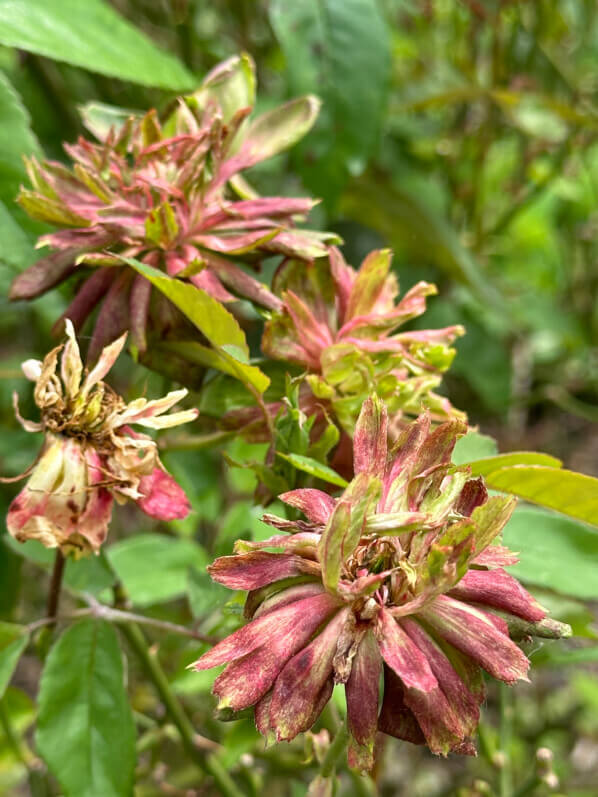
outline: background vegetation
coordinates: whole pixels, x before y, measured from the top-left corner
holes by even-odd
[[[35,414],[19,362],[49,350],[48,330],[71,296],[69,285],[30,304],[8,304],[6,296],[12,277],[35,259],[33,246],[42,226],[29,220],[12,201],[25,177],[21,154],[38,153],[64,160],[61,143],[83,133],[77,106],[96,101],[133,109],[166,108],[177,94],[194,88],[208,69],[232,53],[250,51],[257,64],[261,110],[301,93],[316,92],[325,103],[315,129],[289,153],[255,169],[251,179],[265,193],[299,195],[306,190],[324,200],[311,215],[311,226],[337,231],[344,239],[346,260],[357,265],[372,246],[391,245],[402,290],[423,278],[437,283],[440,292],[423,319],[426,327],[463,322],[467,329],[446,385],[450,397],[504,449],[533,447],[561,457],[567,467],[598,475],[598,407],[598,11],[593,0],[379,0],[160,0],[53,0],[0,0],[0,330],[4,341],[0,366],[0,472],[9,477],[27,469],[40,442],[18,429],[10,403],[13,389],[21,393],[23,415]],[[475,760],[436,760],[424,750],[389,740],[376,779],[380,795],[562,794],[571,797],[594,796],[598,777],[598,647],[595,621],[598,596],[598,534],[580,523],[523,510],[508,528],[506,541],[523,556],[515,570],[558,619],[571,623],[576,637],[567,644],[548,643],[532,651],[533,684],[490,694]],[[190,497],[194,511],[186,521],[139,529],[140,515],[124,507],[113,524],[106,558],[126,587],[135,610],[155,620],[186,625],[199,635],[220,638],[239,623],[242,602],[208,580],[204,568],[214,555],[228,554],[236,537],[267,535],[250,496],[256,484],[250,471],[224,468],[220,451],[206,451],[175,442],[163,458]],[[298,742],[266,751],[250,719],[223,724],[213,719],[212,673],[192,674],[184,669],[206,646],[196,640],[149,626],[146,633],[173,689],[207,740],[204,751],[233,773],[247,794],[301,796],[315,771],[313,753]],[[63,792],[32,751],[32,729],[38,709],[38,744],[55,756],[66,728],[73,728],[81,751],[94,748],[89,731],[69,723],[69,670],[56,663],[35,700],[44,640],[29,648],[7,687],[22,642],[7,625],[0,626],[0,792],[52,796]],[[182,753],[174,726],[164,720],[164,704],[141,676],[137,659],[128,655],[128,684],[139,740],[112,766],[136,767],[136,795],[196,795],[217,793]],[[0,548],[0,617],[8,623],[30,623],[43,614],[51,554],[35,545],[15,546],[4,534]],[[84,589],[90,603],[112,579],[105,560],[94,559],[67,571],[64,612],[74,612]],[[123,360],[115,371],[122,394],[162,394],[162,378]],[[91,625],[81,624],[63,654],[84,671]],[[206,419],[226,410],[228,397],[208,390],[194,397]],[[549,782],[534,757],[543,746],[552,750],[560,786]],[[343,794],[374,793],[373,784],[343,774]],[[117,671],[122,664],[110,625],[101,645]],[[237,439],[226,448],[233,459],[261,453]],[[88,766],[83,754],[70,764],[84,784]],[[109,797],[88,784],[65,793]],[[3,484],[0,499],[4,513],[16,489]],[[322,722],[333,730],[336,708]],[[256,321],[244,317],[249,339]],[[117,716],[101,732],[111,734]]]

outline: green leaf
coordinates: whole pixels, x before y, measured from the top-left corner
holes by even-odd
[[[39,713],[36,741],[39,752],[60,783],[66,797],[128,797],[132,794],[135,762],[135,733],[133,719],[124,685],[123,660],[115,630],[105,622],[86,620],[71,627],[61,636],[48,655],[41,680],[39,696]]]
[[[140,31],[118,14],[103,0],[53,0],[0,0],[0,43],[68,63],[104,75],[139,84],[168,89],[187,89],[193,86],[194,79],[179,60],[160,49]]]
[[[221,585],[213,581],[205,571],[191,568],[188,574],[188,583],[187,592],[189,603],[192,613],[195,618],[203,618],[218,608],[222,607],[230,598],[231,592]]]
[[[341,208],[344,215],[371,227],[383,235],[395,252],[396,258],[431,263],[451,278],[468,285],[485,301],[502,307],[503,301],[489,285],[477,263],[468,250],[463,247],[455,230],[436,212],[427,205],[378,174],[372,176],[368,174],[352,183],[343,196]]]
[[[316,96],[308,95],[290,101],[259,116],[249,124],[244,134],[244,141],[243,146],[248,148],[252,152],[259,153],[260,160],[266,160],[289,148],[306,135],[313,125],[320,109],[320,101]]]
[[[108,559],[122,582],[133,603],[138,606],[146,606],[170,600],[186,593],[188,571],[191,566],[203,571],[209,562],[208,554],[197,544],[188,540],[178,539],[159,534],[140,534],[110,546],[107,550]]]
[[[32,224],[14,202],[20,184],[27,180],[22,155],[40,154],[40,148],[36,138],[31,129],[29,114],[16,91],[2,71],[0,71],[0,256],[0,260],[12,267],[22,268],[30,264],[36,257],[33,244],[25,230],[30,228]]]
[[[10,624],[2,624],[3,628],[0,631],[0,699],[2,699],[11,679],[19,660],[29,641],[29,636],[23,627],[16,626],[12,626],[13,632],[8,636],[6,627]]]
[[[307,456],[295,454],[284,454],[280,452],[276,452],[277,455],[288,462],[299,470],[317,478],[340,487],[346,487],[349,483],[331,468]]]
[[[556,511],[587,523],[598,526],[598,479],[584,474],[543,465],[515,465],[485,473],[486,485],[492,489],[513,494],[530,502]]]
[[[29,113],[23,104],[20,97],[4,73],[0,70],[0,118],[3,122],[0,126],[0,162],[16,163],[24,174],[25,170],[22,163],[22,155],[39,154],[40,150],[39,144],[31,129]],[[0,19],[6,0],[0,0]],[[0,23],[0,40],[3,33]]]
[[[522,581],[551,589],[564,594],[585,599],[598,599],[598,535],[586,526],[551,513],[531,508],[517,508],[503,532],[504,543],[513,550],[520,553],[520,563],[509,568],[510,572]]]
[[[159,349],[173,352],[189,362],[215,369],[234,377],[245,385],[250,384],[261,393],[265,392],[270,383],[269,378],[257,367],[239,361],[232,353],[229,347],[222,346],[222,352],[205,346],[194,341],[167,342],[160,345]],[[255,405],[255,398],[251,395],[249,404]]]
[[[36,256],[34,246],[25,232],[17,222],[4,203],[0,199],[0,239],[1,243],[0,256],[0,260],[14,268],[20,268],[32,263]]]
[[[205,336],[214,347],[215,351],[213,357],[199,343],[191,349],[197,358],[204,357],[203,364],[209,359],[209,365],[233,375],[245,384],[263,393],[271,381],[255,366],[248,365],[249,348],[243,331],[234,317],[215,299],[202,290],[190,284],[165,276],[159,271],[131,258],[123,257],[123,261],[143,275],[181,311]]]
[[[492,437],[475,432],[469,432],[458,440],[455,446],[451,460],[454,464],[459,465],[468,464],[475,460],[484,459],[498,454],[497,443]]]
[[[113,584],[114,578],[107,565],[101,557],[89,556],[76,561],[71,556],[67,560],[64,575],[64,583],[67,588],[75,592],[88,592],[96,595]],[[44,547],[40,542],[33,540],[20,543],[7,535],[4,542],[17,554],[47,570],[51,569],[55,556],[55,552]]]
[[[471,463],[472,473],[474,475],[486,476],[494,471],[515,466],[539,465],[554,468],[561,468],[562,462],[553,456],[539,452],[517,451],[489,457],[477,459]]]
[[[303,180],[313,193],[333,202],[351,173],[362,171],[377,142],[388,95],[391,65],[390,34],[376,0],[305,0],[300,3],[290,3],[285,0],[273,0],[270,5],[270,20],[285,56],[292,93],[314,92],[323,99],[323,111],[313,132],[299,149],[303,154],[301,169]]]
[[[99,102],[90,102],[77,107],[85,128],[93,134],[97,139],[101,140],[106,137],[112,127],[118,132],[130,116],[140,117],[142,112],[122,108]]]

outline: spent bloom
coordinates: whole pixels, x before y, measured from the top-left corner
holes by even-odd
[[[145,352],[148,317],[161,329],[171,327],[174,308],[157,296],[151,301],[151,284],[124,264],[120,256],[133,257],[174,277],[186,279],[223,303],[240,295],[274,310],[281,304],[264,285],[239,267],[239,262],[257,266],[262,257],[277,254],[308,259],[325,254],[327,235],[294,227],[316,203],[310,198],[259,197],[240,173],[291,146],[310,129],[318,113],[319,101],[307,95],[249,120],[255,101],[255,69],[248,55],[230,58],[211,71],[195,94],[180,98],[174,110],[161,122],[154,109],[140,117],[131,116],[119,127],[110,127],[89,112],[83,119],[99,140],[97,144],[82,137],[64,148],[74,164],[70,168],[55,161],[38,162],[34,157],[26,162],[33,189],[22,188],[18,200],[28,215],[61,228],[40,238],[38,246],[48,246],[52,251],[16,278],[11,289],[11,299],[28,299],[38,296],[87,266],[94,267],[65,314],[78,331],[94,308],[101,304],[89,355],[93,361],[105,345],[130,328],[134,345]]]
[[[459,325],[440,329],[397,332],[399,326],[425,313],[427,296],[437,293],[434,285],[420,281],[397,302],[399,290],[396,277],[391,271],[391,250],[372,251],[357,270],[346,264],[339,250],[332,246],[328,257],[306,264],[293,260],[283,263],[276,274],[273,289],[283,300],[282,310],[274,312],[264,331],[262,349],[267,356],[297,364],[308,372],[306,378],[311,394],[304,402],[306,406],[315,402],[329,406],[345,431],[351,436],[358,414],[366,398],[375,391],[386,403],[393,425],[401,426],[425,409],[429,410],[434,420],[445,420],[449,417],[464,417],[448,400],[434,392],[456,353],[449,344],[464,331]]]
[[[146,514],[159,519],[170,520],[186,517],[190,507],[183,490],[165,470],[159,458],[155,441],[147,435],[132,431],[131,424],[154,429],[171,427],[193,420],[197,415],[197,410],[188,410],[162,415],[186,395],[186,390],[173,391],[163,398],[155,400],[137,399],[128,404],[102,380],[115,362],[125,343],[125,334],[103,350],[97,364],[89,371],[83,367],[72,323],[66,319],[67,342],[49,352],[43,361],[29,360],[23,363],[24,374],[35,383],[34,398],[42,416],[38,423],[21,418],[15,398],[16,416],[27,431],[45,433],[43,448],[26,485],[9,507],[7,525],[10,534],[18,540],[38,539],[47,547],[60,547],[63,551],[76,553],[97,552],[106,537],[114,499],[120,504],[132,499]]]
[[[470,468],[451,465],[452,448],[465,426],[454,419],[430,431],[430,416],[423,413],[388,451],[387,413],[377,398],[366,401],[356,426],[354,441],[355,477],[338,499],[316,489],[298,489],[282,495],[281,500],[304,513],[308,520],[290,521],[268,515],[263,519],[284,532],[262,542],[238,542],[236,555],[219,558],[209,568],[213,579],[231,588],[249,590],[244,614],[251,621],[203,655],[193,666],[200,670],[228,663],[213,685],[221,707],[236,712],[254,705],[257,728],[270,740],[289,740],[312,726],[330,697],[334,683],[344,683],[350,736],[349,763],[361,769],[371,769],[376,732],[380,731],[414,743],[425,744],[436,754],[475,753],[472,741],[484,695],[482,670],[509,684],[526,677],[529,661],[511,637],[513,625],[528,634],[559,636],[567,629],[545,619],[545,612],[504,568],[517,560],[509,550],[493,542],[511,515],[516,500],[509,497],[488,497],[482,478],[471,478]],[[379,706],[379,679],[383,679],[383,699]]]

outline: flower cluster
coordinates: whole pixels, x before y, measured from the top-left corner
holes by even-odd
[[[130,117],[118,130],[113,127],[107,133],[90,124],[102,139],[97,144],[83,138],[64,148],[74,163],[72,169],[52,160],[41,164],[33,157],[26,163],[33,189],[22,189],[18,201],[30,216],[63,228],[40,238],[39,244],[54,250],[16,278],[10,293],[12,299],[34,298],[75,273],[80,264],[95,267],[93,274],[83,282],[66,313],[78,331],[94,308],[101,303],[89,354],[91,360],[97,358],[102,348],[129,328],[137,350],[145,352],[149,316],[151,328],[161,330],[171,327],[174,308],[156,295],[152,306],[150,283],[123,263],[122,256],[134,257],[177,278],[185,278],[224,303],[240,295],[271,309],[279,309],[280,301],[260,282],[236,265],[240,261],[256,266],[265,255],[280,254],[306,260],[326,254],[329,235],[295,228],[294,222],[307,214],[316,202],[308,198],[259,197],[239,173],[289,147],[309,130],[319,110],[319,101],[309,95],[293,101],[248,121],[255,101],[255,78],[253,62],[246,55],[230,59],[212,70],[195,94],[180,99],[175,109],[162,123],[153,109],[140,118]]]
[[[385,401],[393,424],[399,427],[425,409],[429,410],[434,420],[445,420],[449,417],[465,418],[447,399],[434,392],[456,353],[449,344],[464,331],[459,325],[441,329],[398,332],[396,328],[426,312],[426,297],[436,292],[435,286],[420,281],[397,303],[398,283],[390,269],[392,256],[389,250],[374,251],[367,256],[358,271],[347,265],[338,249],[331,247],[328,257],[306,264],[293,259],[283,263],[275,277],[273,289],[283,302],[282,310],[275,312],[265,328],[262,344],[264,354],[275,359],[295,363],[306,369],[311,396],[305,398],[304,406],[318,404],[331,407],[333,415],[351,437],[363,401],[374,391]]]
[[[509,684],[525,678],[530,663],[508,633],[512,621],[542,634],[545,612],[504,568],[517,558],[495,541],[514,509],[514,498],[488,496],[482,478],[472,478],[469,469],[451,464],[453,446],[466,427],[455,419],[430,430],[430,414],[421,415],[389,450],[387,411],[377,398],[369,398],[360,413],[354,436],[355,477],[338,499],[316,489],[297,489],[279,497],[305,514],[307,521],[291,521],[267,515],[264,520],[284,532],[260,543],[238,542],[236,555],[221,557],[209,569],[213,579],[233,589],[249,590],[245,613],[250,622],[214,647],[191,666],[199,670],[228,663],[213,687],[222,707],[237,711],[254,706],[257,726],[268,739],[289,740],[313,726],[337,682],[345,685],[350,742],[349,763],[361,769],[371,769],[377,730],[414,743],[426,743],[434,753],[475,753],[472,741],[484,695],[482,670]],[[379,679],[384,683],[381,708],[379,704]]]
[[[67,342],[51,351],[43,361],[29,360],[22,364],[25,375],[35,383],[34,399],[41,412],[41,421],[35,422],[22,419],[15,402],[16,415],[26,431],[45,433],[44,446],[26,486],[10,505],[7,518],[8,531],[18,540],[38,539],[47,547],[59,547],[65,552],[85,553],[91,551],[97,552],[106,537],[114,500],[121,503],[131,499],[147,514],[158,519],[169,520],[186,517],[190,506],[183,491],[161,465],[155,441],[151,437],[131,430],[130,424],[156,429],[179,425],[197,418],[197,410],[188,410],[162,415],[186,395],[186,390],[173,391],[163,398],[155,400],[137,399],[128,404],[102,380],[115,362],[125,343],[126,334],[103,350],[97,364],[89,371],[84,370],[72,324],[66,320]]]

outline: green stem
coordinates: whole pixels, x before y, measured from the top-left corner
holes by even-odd
[[[337,761],[341,755],[346,750],[348,739],[348,731],[343,724],[338,730],[322,762],[320,769],[320,775],[323,777],[329,777],[334,772]]]
[[[501,682],[500,687],[500,727],[499,731],[500,739],[500,748],[504,757],[500,771],[499,779],[500,797],[513,797],[513,780],[511,762],[512,717],[513,711],[511,697],[508,686]]]
[[[207,754],[196,745],[196,735],[189,719],[180,703],[172,690],[156,656],[150,652],[142,631],[136,624],[130,623],[121,626],[123,632],[130,645],[135,652],[148,676],[153,683],[173,723],[177,728],[184,747],[187,753],[203,772],[212,776],[217,784],[221,794],[225,797],[244,797],[215,756]]]

